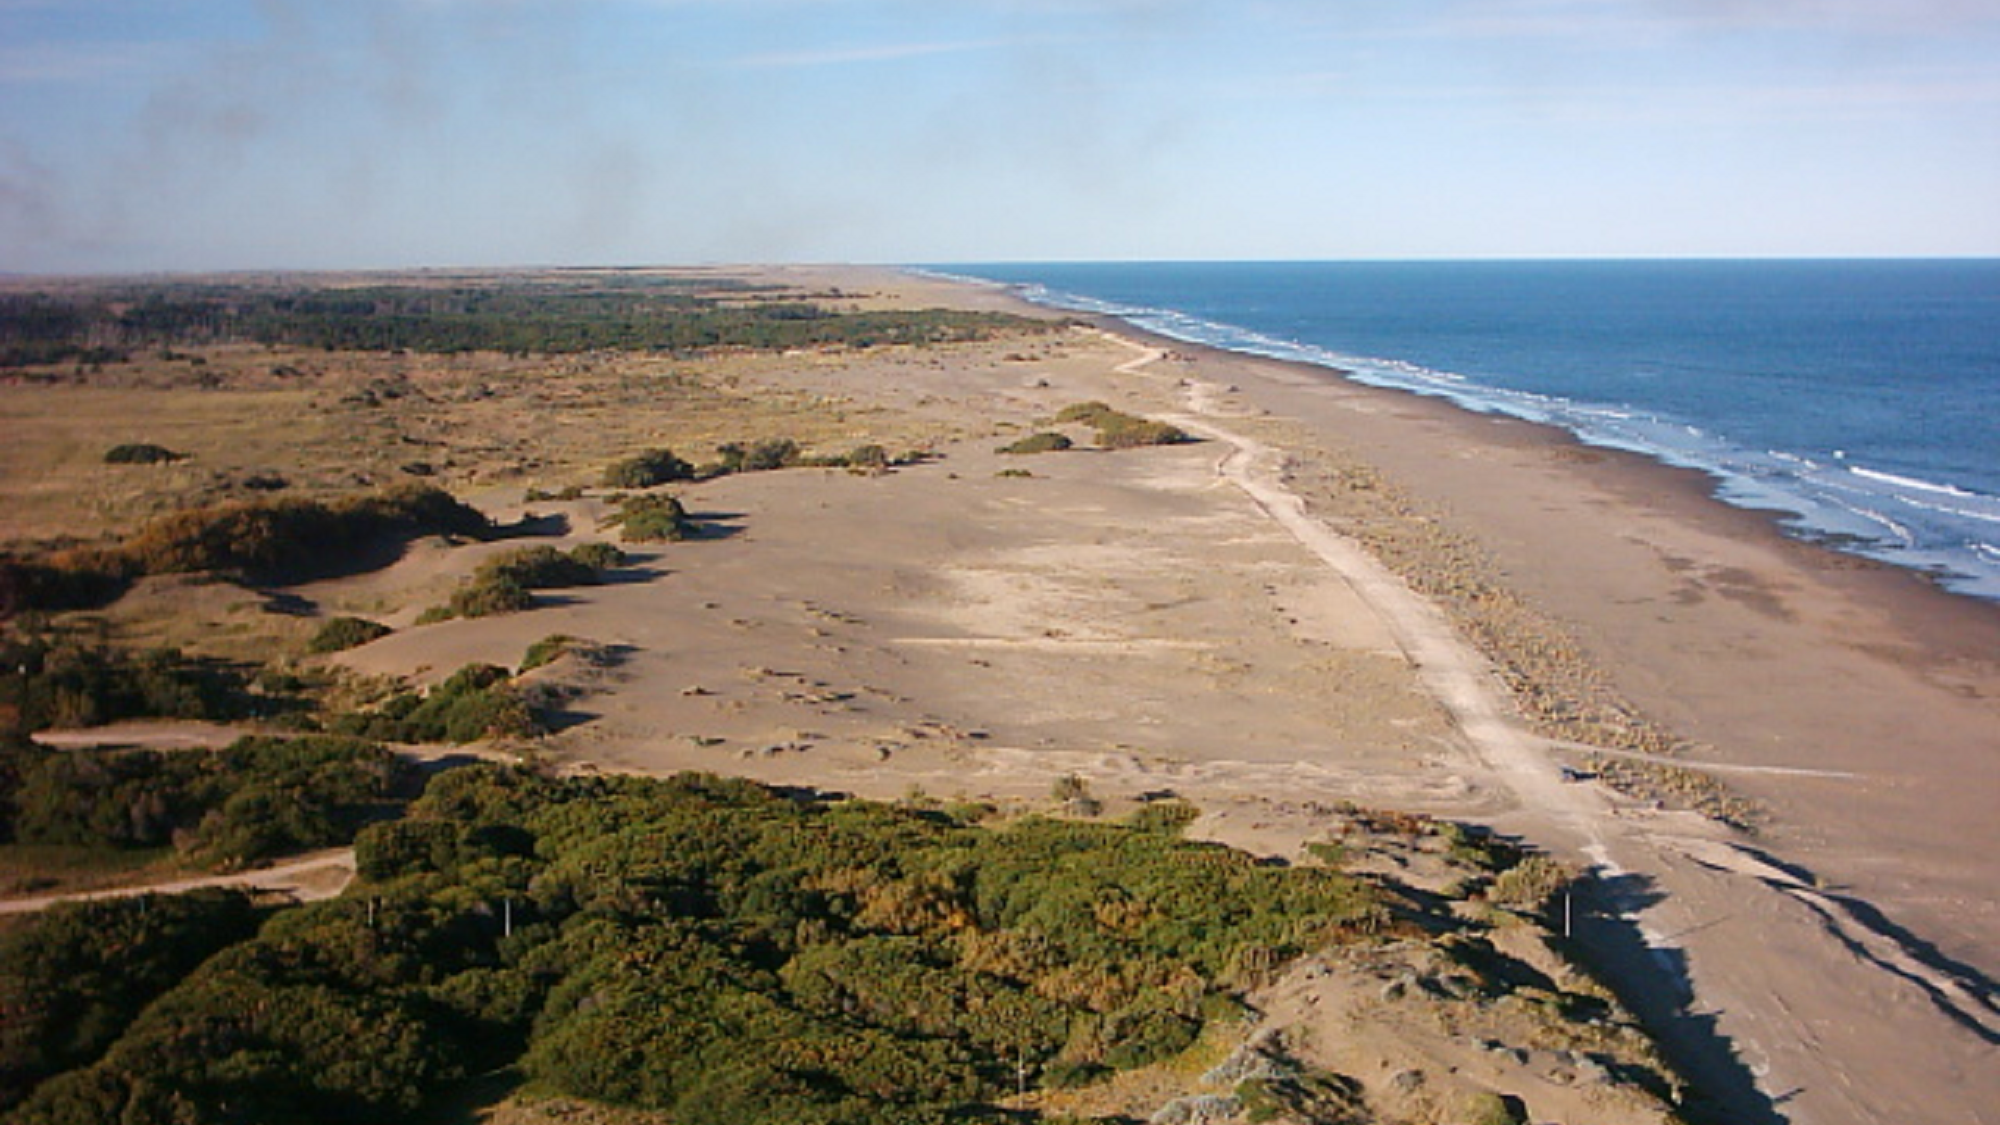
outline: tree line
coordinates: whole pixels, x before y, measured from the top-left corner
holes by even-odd
[[[0,368],[55,364],[119,362],[142,350],[245,342],[333,350],[555,354],[609,349],[687,352],[729,348],[768,350],[828,346],[942,343],[986,338],[1003,329],[1047,330],[1049,322],[1000,314],[941,309],[854,312],[793,299],[767,299],[647,286],[584,287],[520,284],[445,288],[389,285],[343,289],[276,289],[247,286],[164,285],[148,288],[0,294]]]

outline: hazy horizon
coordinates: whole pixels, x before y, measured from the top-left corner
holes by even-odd
[[[872,0],[364,0],[332,6],[289,0],[0,0],[0,271],[16,274],[505,267],[763,262],[1223,261],[1743,258],[1986,258],[2000,250],[2000,8],[1974,0],[1700,0],[1447,0],[1324,7],[1301,0],[973,0],[945,5]]]

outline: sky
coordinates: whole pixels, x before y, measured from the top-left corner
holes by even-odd
[[[0,0],[0,273],[752,262],[1770,256],[2000,256],[2000,0],[219,0]]]

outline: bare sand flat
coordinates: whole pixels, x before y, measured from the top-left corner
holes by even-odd
[[[2000,1120],[1994,800],[2000,793],[2000,615],[1901,575],[1786,540],[1764,518],[1715,504],[1701,478],[1573,444],[1548,431],[1340,382],[1323,373],[1080,327],[1033,349],[962,348],[799,358],[745,370],[742,391],[813,395],[843,412],[871,410],[930,427],[940,459],[877,477],[811,469],[723,478],[681,494],[712,534],[640,553],[617,584],[562,592],[529,614],[409,628],[341,658],[362,671],[437,677],[474,658],[512,664],[536,638],[563,631],[602,645],[599,656],[535,674],[576,694],[552,752],[570,767],[664,772],[695,768],[875,796],[1040,800],[1071,773],[1113,803],[1171,789],[1208,810],[1197,830],[1275,854],[1295,854],[1343,799],[1481,821],[1594,867],[1597,889],[1575,917],[1576,939],[1655,1017],[1689,1069],[1729,1107],[1716,1119],[1834,1123]],[[1576,691],[1615,701],[1654,739],[1610,747],[1640,758],[1666,744],[1761,809],[1755,837],[1561,771],[1586,759],[1522,710],[1534,683],[1489,661],[1445,602],[1413,592],[1410,575],[1451,578],[1461,567],[1496,579],[1534,617]],[[1177,423],[1203,440],[1175,447],[1012,456],[994,450],[1087,398]],[[416,553],[395,569],[302,592],[327,609],[424,605],[477,552]],[[785,271],[784,277],[870,302],[1011,307],[1004,292],[868,271]],[[1386,513],[1434,536],[1415,554],[1363,550]],[[595,500],[531,506],[566,521],[565,542],[599,538]]]

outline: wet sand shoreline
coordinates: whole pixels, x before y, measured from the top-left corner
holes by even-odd
[[[1589,661],[1608,673],[1638,708],[1687,741],[1688,765],[1735,766],[1730,783],[1774,808],[1773,844],[1811,841],[1863,869],[1869,866],[1867,848],[1832,849],[1830,827],[1793,823],[1822,796],[1796,790],[1811,773],[1911,767],[1904,740],[1920,737],[1937,753],[1892,807],[1913,824],[1953,810],[1934,854],[1957,852],[1966,863],[1968,897],[2000,871],[2000,824],[1980,814],[2000,795],[2000,605],[1950,592],[1922,574],[1849,554],[1788,532],[1780,513],[1735,507],[1717,497],[1716,477],[1626,451],[1589,446],[1559,427],[1470,411],[1439,398],[1350,382],[1336,370],[1254,357],[1149,334],[1115,318],[1092,317],[1091,322],[1228,373],[1251,402],[1323,428],[1355,457],[1383,470],[1491,553],[1506,581],[1578,634]],[[1749,561],[1638,549],[1643,527],[1611,528],[1613,508],[1684,528],[1711,546],[1736,545]],[[1939,945],[1992,975],[2000,971],[2000,905],[1968,900],[1980,924],[1942,923],[1959,932]],[[1726,633],[1731,667],[1770,669],[1770,684],[1734,686],[1718,675],[1678,675],[1717,653],[1697,635]],[[1851,887],[1867,875],[1815,869],[1821,876]],[[1854,694],[1844,705],[1820,678],[1835,677]],[[1619,538],[1633,549],[1604,557]],[[1813,713],[1823,704],[1841,719]]]

